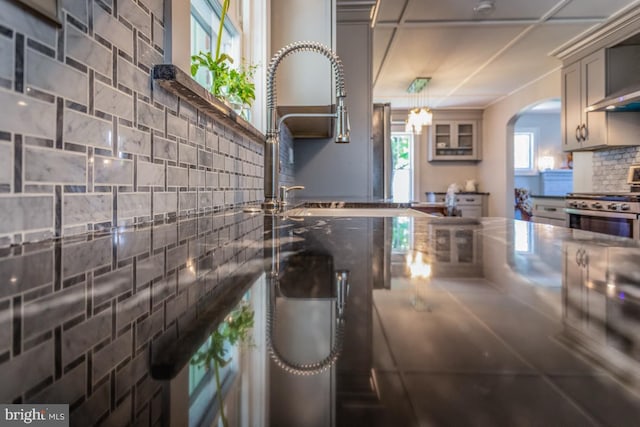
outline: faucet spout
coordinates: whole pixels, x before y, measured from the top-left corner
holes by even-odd
[[[305,115],[306,117],[315,116],[327,116],[335,118],[335,143],[348,143],[350,139],[350,128],[347,109],[344,102],[346,96],[343,65],[339,58],[331,49],[320,43],[307,41],[291,43],[279,50],[270,61],[267,73],[266,89],[267,93],[267,125],[264,161],[264,194],[265,200],[262,207],[269,212],[276,212],[282,205],[282,201],[278,193],[279,187],[280,160],[279,145],[279,125],[285,118],[297,116],[296,114],[287,115],[278,121],[276,109],[277,100],[276,77],[277,68],[284,58],[296,52],[307,51],[319,53],[323,55],[331,62],[336,90],[336,112],[332,114]]]

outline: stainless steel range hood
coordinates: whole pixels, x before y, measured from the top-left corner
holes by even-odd
[[[585,110],[586,112],[607,111],[611,112],[640,111],[640,85],[635,85],[613,93],[601,100],[589,106]]]

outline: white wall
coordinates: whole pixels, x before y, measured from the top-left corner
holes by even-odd
[[[465,181],[472,179],[478,181],[478,167],[483,162],[467,161],[442,161],[428,162],[430,127],[424,127],[421,135],[414,135],[414,166],[415,170],[414,193],[414,200],[426,201],[426,192],[445,192],[451,183],[456,183],[464,186]],[[481,140],[482,130],[482,112],[478,110],[435,110],[433,120],[455,120],[459,119],[466,120],[472,119],[478,121],[477,131]],[[392,110],[392,120],[395,124],[405,120],[407,116],[407,110]],[[392,126],[392,132],[404,132],[404,126],[396,124]],[[478,191],[488,191],[480,181]],[[482,150],[482,142],[480,142],[480,150]]]
[[[507,143],[508,133],[512,132],[516,117],[520,111],[541,100],[560,97],[561,91],[561,80],[560,69],[551,73],[497,102],[486,109],[483,116],[483,159],[478,166],[478,178],[483,190],[491,193],[488,202],[489,208],[488,212],[489,216],[513,217],[513,162],[506,160],[513,157],[513,146]],[[506,129],[511,124],[511,130]]]

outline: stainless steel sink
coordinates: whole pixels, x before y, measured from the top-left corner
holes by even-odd
[[[284,211],[281,215],[292,217],[319,216],[330,217],[432,217],[432,215],[409,208],[388,207],[364,207],[360,208],[356,207],[301,207]]]

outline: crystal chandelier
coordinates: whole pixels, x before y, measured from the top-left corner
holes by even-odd
[[[433,115],[429,107],[419,107],[421,94],[430,81],[432,77],[416,77],[408,87],[407,92],[413,95],[414,103],[414,108],[410,110],[406,121],[405,128],[405,132],[412,132],[418,135],[421,134],[423,126],[428,126],[432,124]]]

